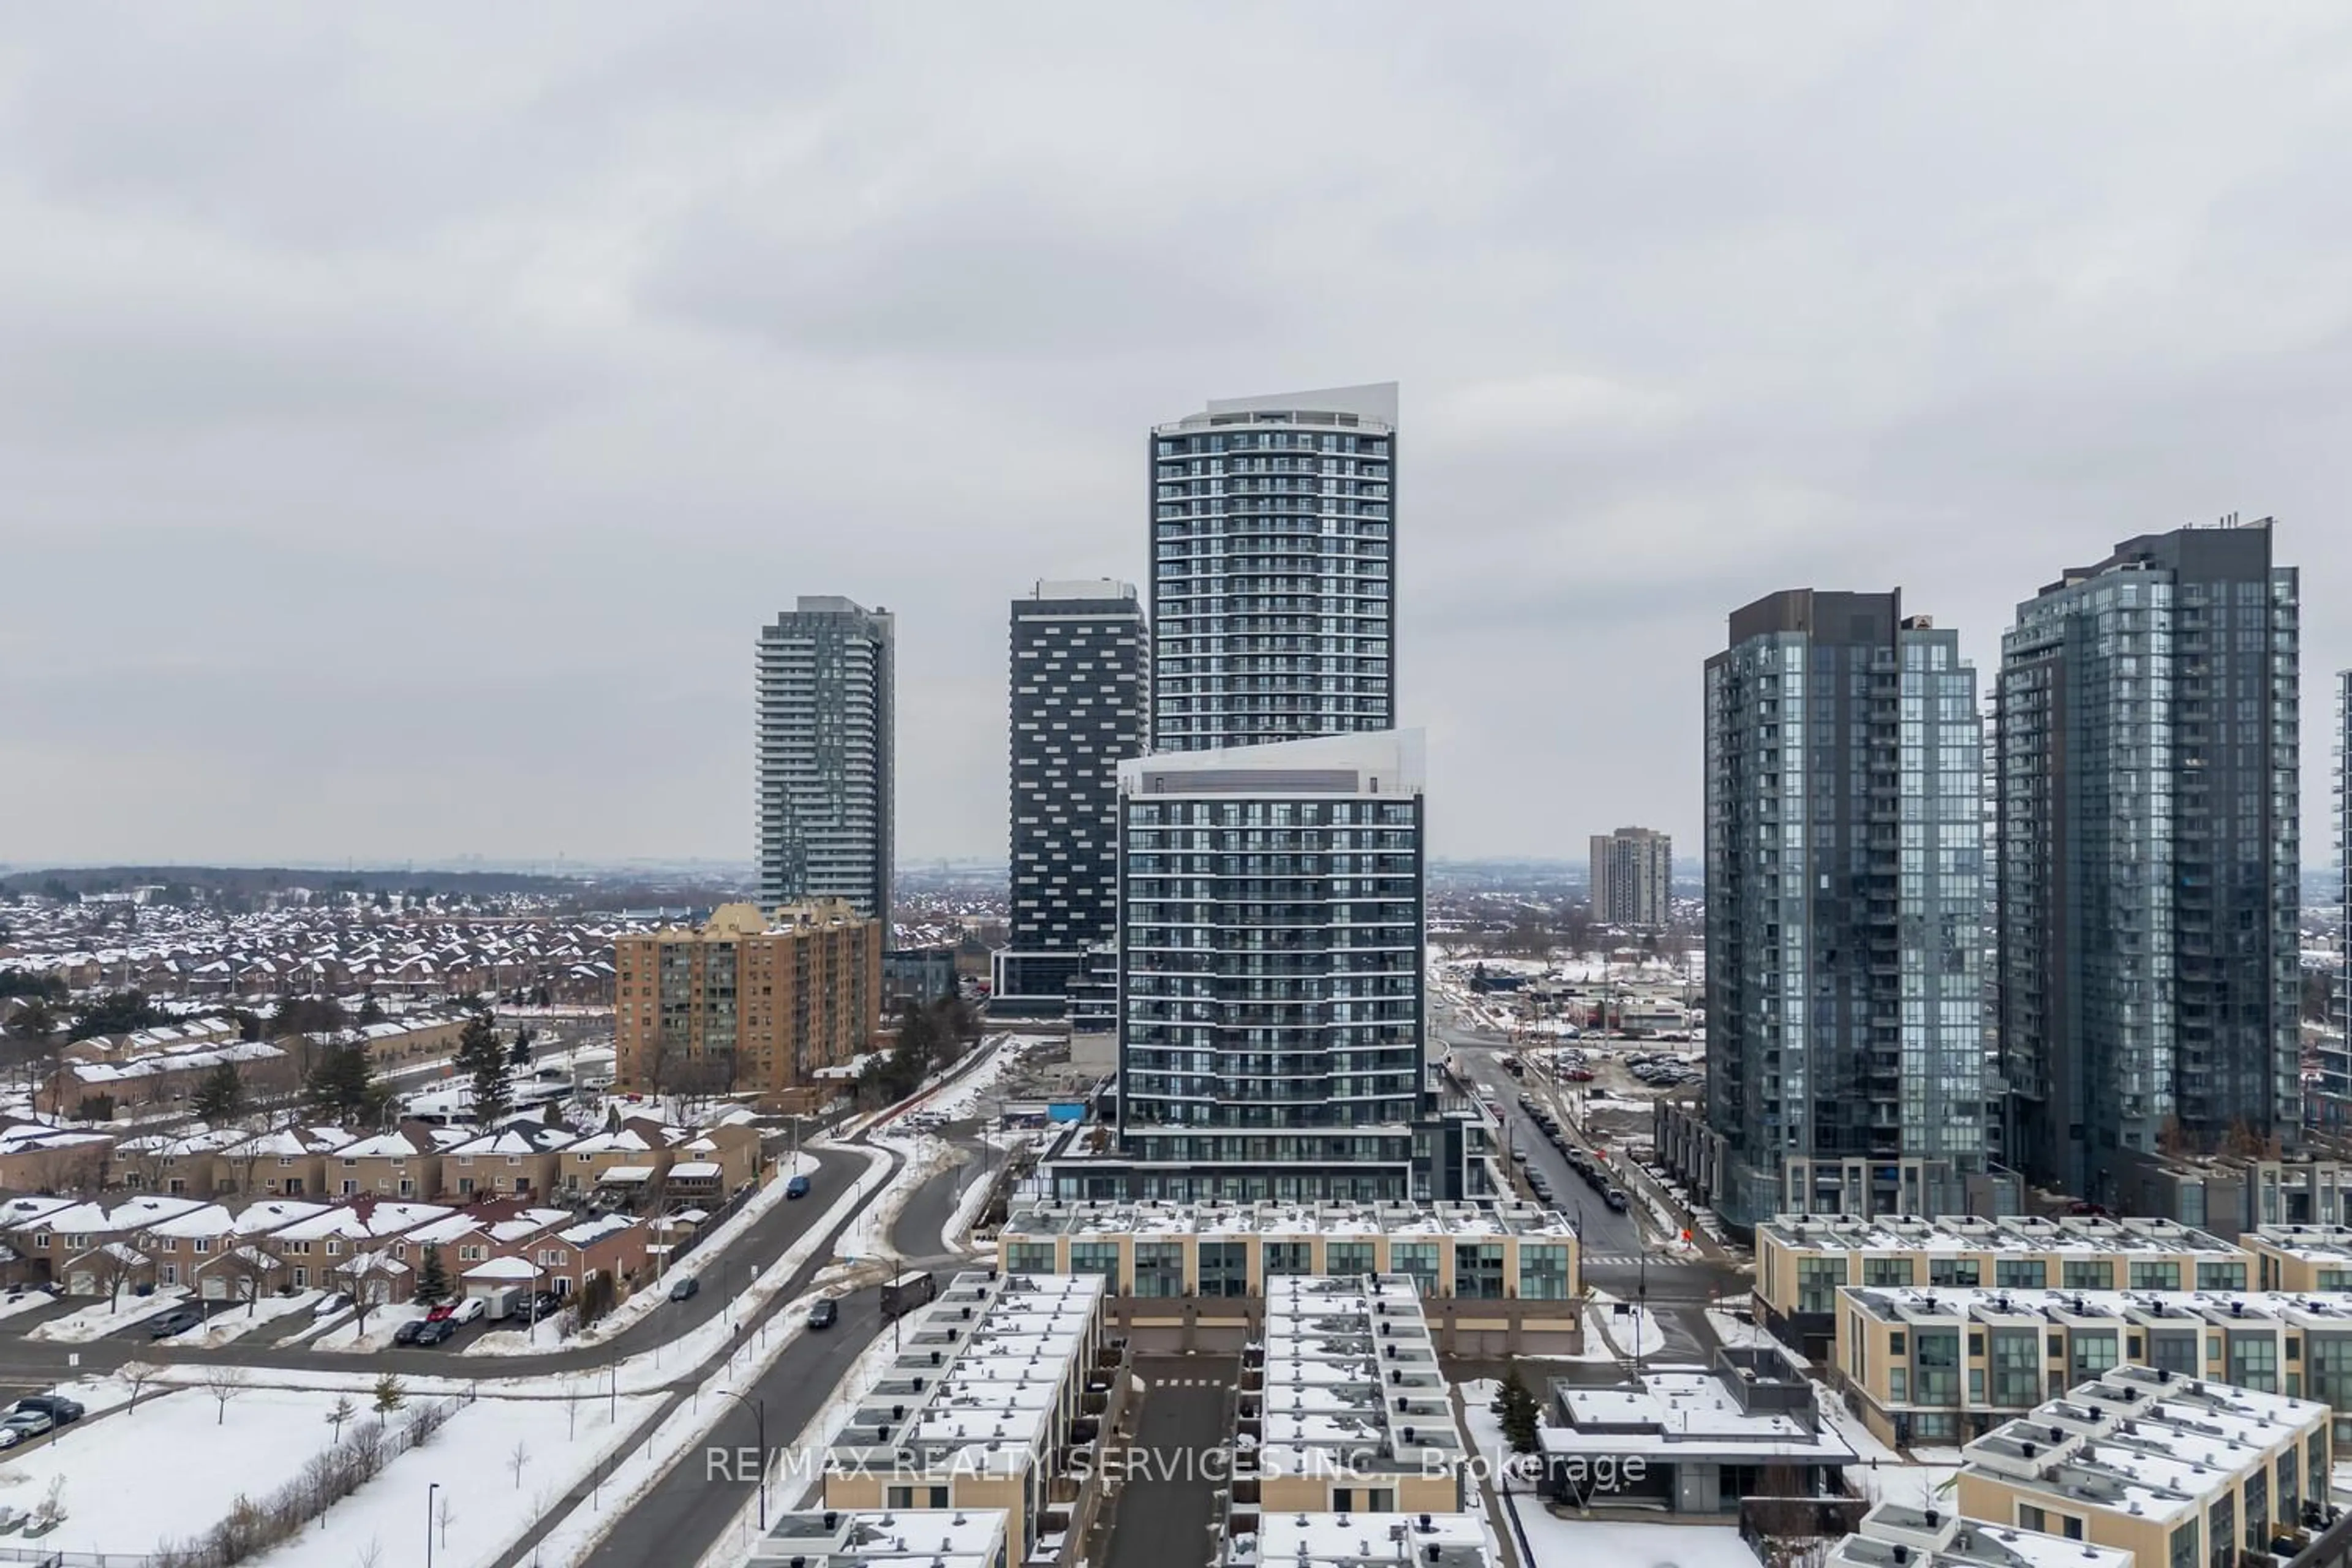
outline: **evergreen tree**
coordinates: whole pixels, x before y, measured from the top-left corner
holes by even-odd
[[[532,1059],[531,1048],[532,1036],[528,1026],[519,1026],[509,1058],[509,1064],[518,1067],[529,1065]]]
[[[390,1098],[390,1089],[376,1079],[374,1064],[364,1045],[355,1043],[327,1045],[314,1059],[305,1087],[311,1106],[336,1120],[372,1121],[380,1118]]]
[[[195,1115],[215,1125],[233,1121],[245,1109],[247,1097],[242,1079],[234,1061],[223,1061],[205,1075],[199,1082],[193,1101],[193,1110]]]
[[[465,1026],[455,1057],[456,1069],[471,1082],[475,1120],[478,1125],[488,1127],[508,1111],[512,1102],[509,1063],[506,1047],[499,1042],[488,1014],[478,1013]]]
[[[385,1012],[371,993],[364,996],[357,1015],[356,1023],[363,1027],[383,1021]]]
[[[1539,1398],[1525,1384],[1515,1364],[1509,1371],[1497,1394],[1494,1408],[1500,1416],[1505,1436],[1515,1453],[1531,1454],[1538,1448],[1541,1405]]]
[[[404,1392],[396,1375],[386,1372],[379,1377],[375,1385],[373,1407],[378,1415],[387,1415],[401,1408],[404,1403]]]
[[[419,1303],[430,1307],[449,1300],[452,1294],[450,1280],[437,1246],[427,1245],[424,1250],[413,1299]]]

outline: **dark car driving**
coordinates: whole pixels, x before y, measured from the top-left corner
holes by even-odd
[[[839,1314],[837,1301],[832,1298],[823,1298],[812,1306],[808,1318],[808,1327],[812,1330],[821,1330],[832,1327],[837,1322]]]

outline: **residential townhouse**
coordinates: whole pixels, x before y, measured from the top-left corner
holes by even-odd
[[[2295,1292],[2339,1292],[2352,1289],[2352,1226],[2296,1224],[2263,1226],[2242,1236],[2242,1244],[2257,1261],[2257,1283],[2261,1289]]]
[[[295,1289],[321,1288],[354,1289],[377,1305],[407,1300],[413,1292],[421,1248],[411,1242],[410,1232],[452,1215],[447,1205],[382,1199],[362,1195],[331,1206],[270,1233],[270,1247],[288,1265],[287,1283]]]
[[[69,1295],[110,1294],[116,1287],[133,1288],[152,1278],[149,1235],[158,1226],[206,1207],[203,1199],[142,1194],[109,1204],[96,1200],[15,1199],[0,1208],[0,1226],[5,1226],[10,1247],[40,1268]]]
[[[181,1133],[160,1133],[123,1139],[116,1146],[115,1178],[128,1188],[170,1194],[212,1196],[221,1189],[215,1169],[222,1151],[244,1141],[247,1134],[226,1128]]]
[[[116,1139],[110,1133],[96,1130],[58,1127],[38,1121],[22,1121],[0,1129],[0,1189],[47,1192],[97,1190],[110,1180],[117,1157]]]
[[[440,1163],[441,1194],[463,1200],[486,1195],[518,1197],[544,1196],[559,1189],[562,1153],[580,1141],[580,1135],[569,1128],[523,1117],[443,1149]]]
[[[293,1126],[260,1133],[227,1145],[215,1152],[211,1163],[215,1194],[294,1197],[323,1195],[330,1192],[328,1162],[359,1139],[350,1131],[336,1127]]]
[[[2330,1504],[2331,1452],[2328,1411],[2315,1403],[2137,1367],[2116,1369],[1967,1444],[1956,1482],[1957,1511],[1969,1518],[2101,1548],[2129,1551],[2143,1568],[2261,1563],[2307,1568],[2340,1563],[2352,1521]]]
[[[1839,1290],[1837,1351],[1832,1377],[1849,1405],[1881,1440],[1898,1445],[1944,1443],[1980,1436],[2068,1389],[2118,1366],[2134,1366],[2324,1403],[2335,1410],[2338,1440],[2352,1441],[2352,1296],[2269,1292],[1844,1289]]]
[[[467,1141],[467,1134],[461,1130],[407,1121],[390,1131],[361,1138],[334,1152],[326,1161],[330,1196],[370,1195],[412,1199],[434,1196],[442,1191],[442,1164],[445,1149]]]
[[[1065,1474],[1071,1453],[1092,1436],[1106,1407],[1088,1405],[1089,1384],[1124,1382],[1098,1363],[1106,1342],[1105,1283],[1099,1277],[1016,1275],[975,1269],[956,1274],[933,1303],[903,1320],[894,1331],[895,1355],[834,1440],[825,1460],[824,1502],[826,1510],[1003,1509],[1014,1558],[1027,1561],[1047,1507],[1076,1502],[1078,1483]]]
[[[647,1118],[628,1118],[616,1128],[582,1137],[564,1150],[559,1162],[563,1192],[585,1194],[604,1186],[647,1191],[668,1171],[678,1145],[690,1140],[692,1134]]]
[[[2252,1258],[2241,1247],[2170,1220],[2022,1216],[1934,1218],[1782,1215],[1757,1226],[1754,1300],[1759,1320],[1784,1342],[1816,1361],[1828,1359],[1836,1328],[1836,1293],[1841,1287],[2100,1290],[2110,1289],[2243,1289],[2249,1287]]]

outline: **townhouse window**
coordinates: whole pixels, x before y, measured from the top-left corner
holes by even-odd
[[[2003,1289],[2040,1289],[2047,1287],[2047,1262],[2041,1258],[1996,1258],[1995,1279],[1997,1287]]]
[[[207,1254],[210,1250],[210,1242],[208,1238],[198,1237],[192,1240],[192,1251],[198,1256]]]
[[[52,1237],[50,1233],[44,1231],[36,1233],[34,1240],[36,1248],[42,1250],[50,1248]]]
[[[341,1257],[341,1245],[340,1241],[331,1239],[325,1243],[325,1256],[331,1258]]]
[[[89,1239],[87,1234],[76,1234],[68,1233],[66,1237],[66,1246],[69,1248],[79,1250],[87,1248],[89,1243]]]
[[[288,1156],[279,1156],[277,1161],[277,1164],[281,1168],[290,1167],[294,1162],[292,1158]]]
[[[1798,1260],[1798,1311],[1805,1313],[1827,1313],[1833,1310],[1835,1290],[1846,1283],[1846,1263],[1843,1258],[1801,1257]]]
[[[2201,1290],[2243,1290],[2247,1289],[2247,1266],[2243,1261],[2231,1262],[2200,1261],[2197,1266],[2197,1288]]]

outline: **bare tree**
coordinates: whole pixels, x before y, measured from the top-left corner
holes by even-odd
[[[109,1295],[110,1310],[118,1310],[121,1289],[152,1266],[151,1251],[156,1239],[145,1231],[132,1231],[110,1239],[100,1246],[91,1258],[91,1269],[101,1288]]]
[[[281,1268],[280,1260],[257,1238],[239,1244],[224,1256],[216,1266],[228,1276],[232,1299],[247,1304],[249,1315],[257,1315],[257,1297],[272,1286]]]
[[[384,1553],[380,1540],[372,1538],[355,1557],[355,1568],[382,1568]]]
[[[131,1394],[127,1411],[135,1412],[142,1387],[159,1377],[163,1370],[160,1366],[134,1360],[121,1364],[116,1371],[116,1376],[128,1385]]]
[[[441,1549],[446,1552],[447,1548],[447,1536],[450,1526],[454,1520],[454,1500],[450,1492],[445,1489],[442,1493],[436,1515],[436,1521],[439,1530]]]
[[[530,1456],[526,1443],[520,1438],[507,1457],[507,1465],[514,1479],[515,1489],[520,1490],[522,1475],[530,1460]]]
[[[250,1385],[249,1375],[242,1366],[213,1366],[206,1371],[199,1385],[216,1401],[216,1426],[224,1425],[226,1405],[247,1391]]]

